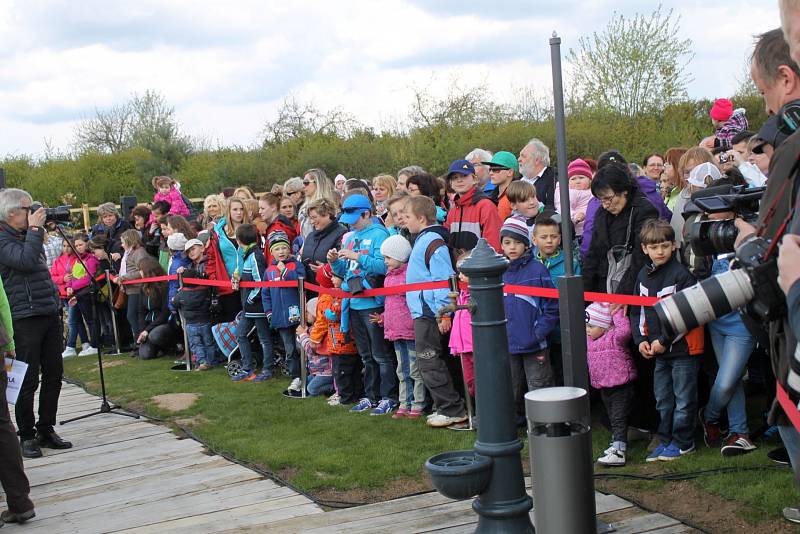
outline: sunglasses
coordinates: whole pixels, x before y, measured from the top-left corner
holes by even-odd
[[[306,186],[312,183],[316,183],[315,182],[314,180],[303,180],[303,185]]]
[[[357,213],[367,211],[367,208],[353,207],[349,207],[347,208],[343,208],[342,211],[346,213]]]
[[[294,191],[288,192],[285,194],[289,195],[292,195],[301,193],[303,191],[299,190]]]

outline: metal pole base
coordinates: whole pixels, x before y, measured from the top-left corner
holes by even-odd
[[[94,416],[102,414],[114,414],[138,419],[141,417],[137,414],[134,414],[122,411],[119,407],[110,405],[106,400],[103,400],[98,411],[82,415],[69,419],[60,421],[59,424],[62,425]]]
[[[480,515],[475,533],[508,534],[536,533],[529,513],[532,507],[532,498],[526,494],[524,498],[498,503],[492,503],[487,506],[483,506],[479,498],[473,502],[473,510]]]

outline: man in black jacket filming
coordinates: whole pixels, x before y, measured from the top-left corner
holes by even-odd
[[[58,294],[47,267],[43,246],[45,234],[44,226],[46,217],[44,207],[31,212],[32,197],[23,190],[10,188],[0,191],[0,272],[10,303],[17,358],[29,365],[15,408],[16,419],[23,457],[34,458],[42,456],[41,447],[61,449],[70,448],[72,444],[61,439],[54,431],[63,374],[62,349],[62,326]],[[41,371],[42,385],[39,397],[38,422],[34,416],[33,402]]]

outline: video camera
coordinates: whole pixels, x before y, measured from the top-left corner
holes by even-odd
[[[764,187],[747,189],[743,186],[722,185],[705,189],[694,193],[691,198],[692,204],[700,211],[694,210],[689,215],[685,215],[685,225],[688,229],[688,240],[694,252],[699,255],[708,256],[733,252],[738,231],[734,224],[733,219],[719,220],[699,220],[706,214],[724,213],[730,212],[748,222],[754,222],[758,216],[759,202],[766,188]]]
[[[53,208],[44,208],[46,217],[45,223],[52,223],[62,225],[67,225],[71,224],[71,216],[70,211],[71,205],[63,205]],[[43,207],[41,202],[36,201],[31,204],[31,212],[34,212]]]

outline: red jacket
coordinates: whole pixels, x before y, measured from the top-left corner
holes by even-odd
[[[71,273],[72,265],[74,259],[72,256],[65,254],[61,254],[54,261],[50,271],[51,277],[59,292],[60,299],[68,299],[66,291],[66,282],[64,281],[64,277],[67,273]]]
[[[264,234],[264,254],[268,261],[268,262],[272,260],[269,250],[269,235],[275,231],[282,231],[286,233],[289,239],[290,249],[299,232],[299,228],[282,214],[278,214],[276,218],[268,225]]]
[[[497,206],[483,193],[474,188],[463,195],[456,195],[444,225],[450,233],[450,245],[455,249],[472,250],[475,246],[479,238],[484,237],[497,252],[501,254],[500,239],[500,232],[502,221],[499,216]]]

